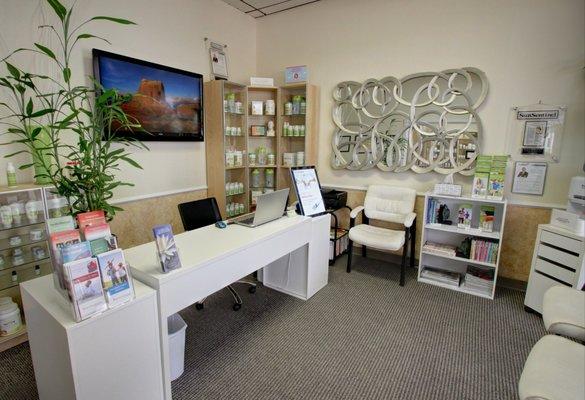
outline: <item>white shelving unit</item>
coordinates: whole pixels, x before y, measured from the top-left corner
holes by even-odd
[[[425,197],[424,221],[419,259],[418,281],[486,298],[493,299],[495,291],[500,258],[502,233],[504,229],[507,201],[467,197],[456,197],[432,194],[428,193]],[[428,242],[457,246],[467,237],[490,240],[499,244],[495,263],[478,261],[462,257],[434,253],[425,248],[424,244]],[[468,265],[494,268],[494,277],[491,292],[484,292],[465,286],[465,274]],[[462,278],[460,285],[458,286],[421,276],[422,271],[425,266],[432,267],[461,274]],[[453,224],[449,225],[429,222],[429,204],[432,199],[437,200],[449,208]],[[481,206],[494,206],[494,214],[493,231],[489,232],[481,230],[479,224]],[[471,227],[467,229],[457,227],[457,210],[461,204],[472,204],[472,212]]]

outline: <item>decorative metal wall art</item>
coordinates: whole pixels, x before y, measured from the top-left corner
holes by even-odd
[[[477,110],[487,96],[488,84],[485,74],[477,68],[466,67],[438,72],[426,72],[409,75],[401,79],[389,76],[379,80],[369,79],[362,83],[351,81],[340,82],[333,91],[334,106],[332,116],[336,127],[332,141],[333,152],[331,162],[333,169],[365,170],[377,167],[383,171],[400,172],[411,170],[420,173],[435,171],[442,174],[459,173],[463,175],[473,175],[475,160],[480,151],[480,142],[482,135],[482,125]]]

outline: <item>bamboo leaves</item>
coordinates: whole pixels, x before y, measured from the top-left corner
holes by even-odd
[[[117,188],[134,184],[118,180],[115,173],[124,165],[142,169],[127,150],[130,146],[147,149],[141,142],[119,137],[115,134],[120,129],[138,131],[142,129],[137,122],[124,113],[123,105],[131,98],[112,89],[105,89],[95,80],[88,86],[72,86],[72,72],[69,61],[76,44],[81,40],[95,39],[111,43],[106,39],[90,32],[76,33],[80,28],[92,22],[108,22],[125,25],[134,25],[130,20],[105,16],[95,16],[70,30],[74,7],[67,8],[58,0],[46,0],[58,20],[56,24],[47,24],[40,27],[49,29],[52,36],[48,43],[56,43],[55,47],[41,43],[33,43],[33,48],[19,48],[0,61],[6,67],[6,74],[0,76],[0,89],[7,94],[10,101],[0,103],[0,127],[6,126],[4,132],[13,135],[4,145],[17,145],[24,147],[5,156],[12,157],[26,153],[33,155],[33,162],[20,165],[20,169],[35,167],[35,177],[47,178],[55,187],[58,194],[67,198],[75,213],[103,209],[111,219],[120,208],[108,204]],[[58,78],[42,74],[30,73],[18,68],[12,61],[12,55],[23,51],[27,51],[44,55],[54,62],[60,74]],[[75,138],[74,143],[63,138],[72,134]],[[40,89],[49,86],[47,90]]]

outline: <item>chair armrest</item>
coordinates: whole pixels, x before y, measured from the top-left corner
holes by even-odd
[[[355,219],[359,214],[361,212],[364,210],[364,206],[359,206],[351,210],[350,214],[350,218],[352,219]]]
[[[409,213],[405,215],[404,225],[406,228],[410,228],[412,225],[417,216],[416,213],[412,212]]]

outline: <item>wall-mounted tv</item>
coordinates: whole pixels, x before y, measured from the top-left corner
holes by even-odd
[[[117,134],[145,141],[203,141],[204,136],[203,121],[203,79],[201,74],[190,72],[135,59],[93,48],[93,60],[94,76],[105,89],[115,88],[122,93],[132,94],[132,99],[121,107],[129,115],[137,119],[147,133],[141,132],[119,131]]]

